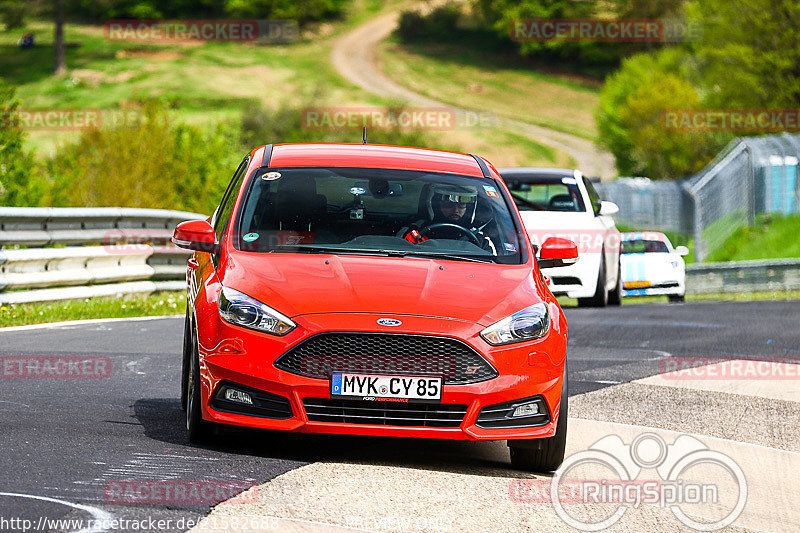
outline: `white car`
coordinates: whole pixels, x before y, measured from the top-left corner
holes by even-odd
[[[683,301],[685,296],[685,263],[683,257],[689,253],[689,249],[684,246],[673,247],[672,243],[663,233],[655,232],[622,233],[622,255],[621,259],[624,296],[667,295],[670,301],[676,302]]]
[[[620,305],[622,295],[619,244],[620,234],[616,227],[612,216],[620,210],[613,202],[602,201],[590,181],[577,170],[550,168],[532,168],[519,167],[498,169],[513,196],[533,245],[538,247],[549,237],[559,237],[571,240],[578,246],[579,258],[575,264],[569,266],[541,269],[549,279],[551,291],[555,294],[577,298],[580,306],[591,306]]]

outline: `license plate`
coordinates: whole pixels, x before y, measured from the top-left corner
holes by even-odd
[[[396,399],[402,401],[425,402],[437,402],[441,401],[442,383],[442,377],[387,376],[339,373],[333,373],[331,380],[331,398],[345,398],[369,400]]]
[[[651,286],[651,281],[630,281],[624,283],[623,286],[625,289],[629,289],[646,288]]]

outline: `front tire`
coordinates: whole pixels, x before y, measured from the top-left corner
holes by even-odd
[[[551,437],[542,439],[508,440],[511,463],[514,468],[530,472],[543,473],[555,471],[562,463],[565,455],[568,418],[568,389],[566,363],[565,368],[560,404],[560,408],[555,435]]]
[[[184,328],[182,360],[181,387],[181,407],[185,412],[187,408],[188,398],[188,380],[192,355],[193,351],[191,347],[192,339],[191,326],[191,322],[188,304],[187,305]]]
[[[668,296],[670,304],[671,303],[681,303],[685,301],[685,295],[670,295]]]
[[[621,269],[621,265],[618,261],[617,281],[614,289],[608,293],[608,304],[614,306],[620,306],[622,303],[622,292]]]
[[[187,393],[186,426],[190,443],[201,443],[209,441],[214,433],[214,424],[210,422],[203,420],[202,416],[200,375],[199,362],[199,354],[197,349],[197,345],[192,334],[191,349],[191,357],[187,379]]]

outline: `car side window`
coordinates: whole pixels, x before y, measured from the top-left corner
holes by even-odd
[[[586,187],[593,209],[595,215],[599,215],[601,201],[599,195],[588,178],[583,177],[583,181]]]
[[[230,183],[221,203],[216,213],[216,218],[214,221],[214,229],[218,243],[221,241],[231,215],[235,202],[237,194],[239,190],[249,162],[249,156],[242,161]]]

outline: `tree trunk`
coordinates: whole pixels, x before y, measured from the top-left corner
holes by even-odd
[[[63,25],[64,27],[64,17],[63,0],[55,0],[55,34],[54,38],[55,64],[54,74],[58,75],[65,74],[66,68],[64,34]]]

